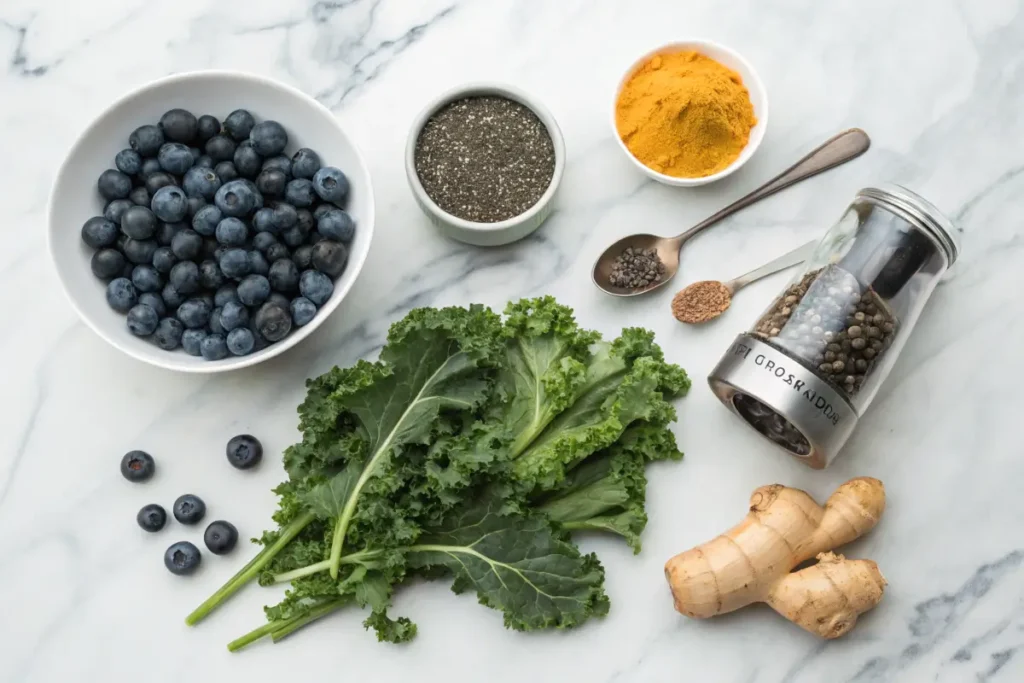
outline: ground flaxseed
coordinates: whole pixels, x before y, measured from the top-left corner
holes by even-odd
[[[427,195],[445,212],[466,220],[485,223],[499,222],[522,214],[536,204],[551,184],[555,167],[554,147],[547,129],[534,112],[520,103],[498,96],[479,96],[457,100],[442,108],[429,119],[418,136],[414,158],[416,172]]]
[[[731,305],[731,293],[728,287],[718,281],[699,281],[688,286],[676,294],[671,304],[674,317],[681,322],[693,324],[707,322],[721,315]]]

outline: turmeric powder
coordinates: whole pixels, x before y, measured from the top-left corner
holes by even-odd
[[[737,73],[705,55],[692,51],[655,55],[624,84],[616,104],[616,124],[618,133],[632,154],[644,165],[669,176],[694,178],[708,176],[724,170],[739,156],[748,141],[751,129],[757,122],[748,91]]]

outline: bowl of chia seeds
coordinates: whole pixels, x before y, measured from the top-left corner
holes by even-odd
[[[441,232],[459,241],[480,246],[498,246],[522,239],[537,229],[550,215],[565,163],[565,148],[560,129],[550,112],[534,98],[513,87],[494,84],[474,83],[448,91],[429,104],[416,119],[409,136],[406,152],[406,173],[413,194],[422,210]]]

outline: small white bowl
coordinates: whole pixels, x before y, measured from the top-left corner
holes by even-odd
[[[405,164],[408,182],[418,204],[431,221],[441,232],[454,239],[477,246],[499,246],[519,240],[534,232],[548,217],[553,209],[553,202],[563,174],[565,163],[565,148],[562,134],[553,116],[539,101],[520,90],[511,86],[493,83],[470,83],[446,92],[424,108],[414,121],[407,143]],[[418,138],[427,121],[438,111],[451,102],[473,96],[499,96],[518,102],[533,111],[545,126],[551,138],[555,156],[555,167],[550,185],[535,205],[522,214],[500,222],[486,223],[465,220],[445,212],[428,196],[421,183],[415,167],[415,151]]]
[[[751,65],[739,54],[727,47],[710,41],[693,39],[669,43],[656,48],[636,60],[620,81],[612,104],[611,123],[614,136],[620,147],[634,165],[651,178],[666,185],[689,187],[704,185],[726,177],[744,165],[753,155],[763,139],[768,120],[768,101],[765,88]],[[749,93],[757,122],[750,132],[749,140],[739,156],[726,168],[712,175],[696,178],[676,177],[661,173],[645,165],[633,155],[619,134],[616,123],[616,106],[623,87],[642,66],[655,55],[682,52],[693,51],[711,58],[738,73]]]
[[[351,288],[367,257],[374,228],[374,199],[368,170],[356,147],[330,111],[309,96],[289,86],[254,75],[220,70],[177,74],[156,81],[131,92],[114,103],[84,130],[72,147],[59,170],[50,195],[48,210],[48,245],[57,273],[71,304],[86,324],[113,346],[138,360],[166,369],[194,373],[218,373],[251,366],[285,352],[310,335],[336,309]],[[290,138],[285,153],[290,156],[300,147],[313,148],[325,164],[343,169],[350,181],[350,197],[346,209],[354,219],[358,230],[350,247],[347,269],[335,282],[333,294],[310,323],[291,332],[285,339],[249,355],[214,361],[188,355],[183,350],[167,351],[128,332],[125,315],[113,311],[106,303],[104,283],[91,274],[90,261],[93,251],[84,244],[79,233],[87,218],[103,214],[104,204],[96,189],[96,179],[103,170],[114,167],[114,154],[128,146],[128,136],[137,126],[156,123],[165,111],[180,106],[198,115],[210,113],[222,120],[234,109],[247,108],[258,120],[275,119],[284,126]]]

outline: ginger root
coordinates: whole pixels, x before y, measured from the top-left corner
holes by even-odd
[[[751,496],[749,514],[742,522],[714,540],[673,557],[664,566],[678,612],[693,618],[705,618],[727,613],[756,602],[764,602],[786,618],[810,632],[829,639],[842,636],[854,626],[859,615],[873,608],[881,599],[887,582],[872,560],[848,560],[829,551],[850,542],[874,528],[885,508],[885,494],[882,482],[872,478],[855,478],[840,486],[822,507],[806,492],[776,484],[758,488]],[[818,563],[792,573],[793,568],[815,557]]]

